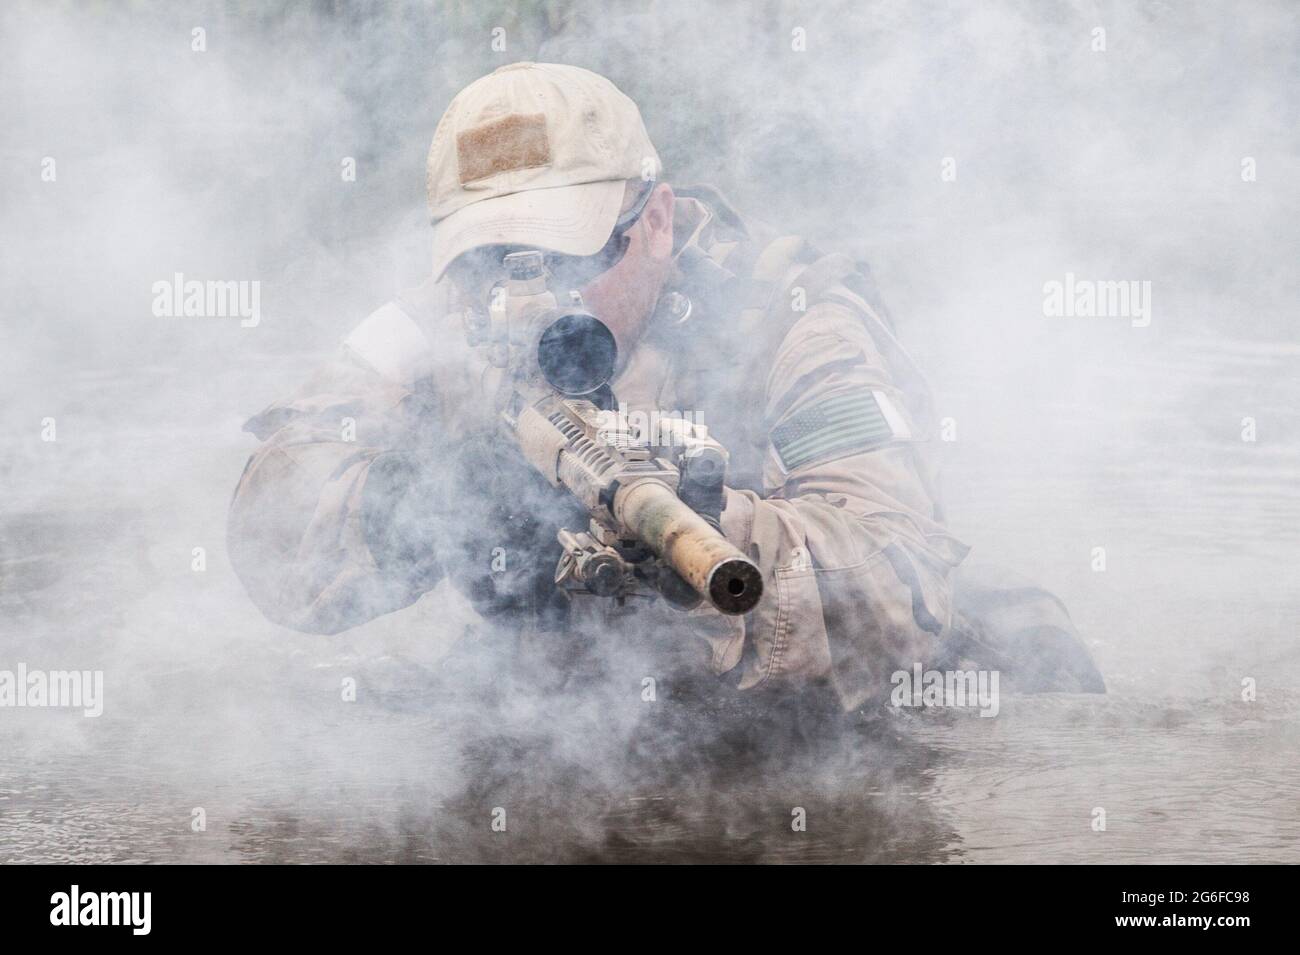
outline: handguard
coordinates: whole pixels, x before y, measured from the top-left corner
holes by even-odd
[[[715,526],[678,496],[681,472],[620,422],[615,412],[599,410],[591,401],[550,396],[502,413],[524,456],[553,486],[565,486],[587,510],[593,522],[588,532],[561,531],[558,538],[565,551],[557,572],[557,584],[609,596],[624,596],[651,587],[677,606],[688,607],[702,599],[724,614],[744,614],[753,608],[763,593],[760,569],[727,540]],[[715,458],[721,448],[705,436],[694,435],[681,450]]]

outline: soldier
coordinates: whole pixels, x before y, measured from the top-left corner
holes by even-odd
[[[938,658],[954,638],[954,573],[969,549],[946,528],[929,458],[932,409],[925,380],[901,345],[862,268],[842,255],[823,255],[799,237],[767,234],[742,220],[714,189],[669,186],[636,106],[604,78],[577,67],[524,62],[502,67],[458,93],[438,125],[428,157],[427,190],[434,227],[432,278],[374,313],[346,338],[339,359],[289,400],[274,404],[246,425],[263,443],[246,466],[231,507],[231,559],[255,603],[274,621],[305,632],[333,633],[411,604],[449,574],[483,613],[542,637],[604,621],[586,631],[665,633],[678,646],[687,630],[703,638],[703,664],[741,690],[822,687],[846,710],[888,695],[890,673]],[[730,453],[719,530],[761,570],[765,595],[745,616],[568,596],[555,588],[556,528],[577,517],[566,494],[544,485],[501,440],[496,396],[502,371],[462,336],[459,312],[487,308],[500,288],[505,253],[540,249],[556,286],[571,290],[613,333],[619,357],[611,392],[629,412],[690,411]],[[339,421],[356,419],[359,441],[341,440]]]

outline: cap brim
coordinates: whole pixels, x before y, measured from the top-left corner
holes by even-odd
[[[622,206],[625,188],[623,179],[524,191],[475,202],[458,210],[435,225],[433,245],[433,278],[441,279],[448,265],[459,255],[473,248],[489,245],[522,245],[570,255],[591,255],[600,250],[610,237]]]

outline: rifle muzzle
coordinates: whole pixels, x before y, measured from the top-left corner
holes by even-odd
[[[614,498],[613,510],[616,517],[642,540],[715,608],[726,614],[741,615],[753,609],[764,591],[761,573],[756,565],[678,497],[672,489],[657,479],[645,478],[620,487]]]

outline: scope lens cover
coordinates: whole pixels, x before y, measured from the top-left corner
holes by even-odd
[[[569,396],[587,395],[599,389],[613,377],[617,356],[617,347],[613,334],[607,326],[588,312],[570,312],[557,319],[541,335],[538,346],[538,365],[547,382],[560,393]]]

